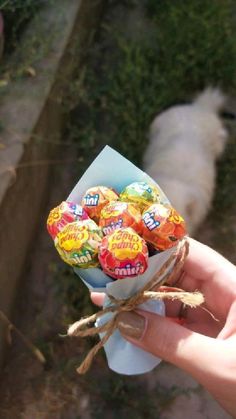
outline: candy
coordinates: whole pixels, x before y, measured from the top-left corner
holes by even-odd
[[[109,202],[118,200],[119,197],[117,193],[112,189],[105,186],[97,186],[89,189],[86,192],[82,199],[82,205],[85,210],[88,214],[90,218],[94,219],[97,223],[99,220],[101,211],[104,206],[109,203]]]
[[[50,211],[47,221],[47,228],[49,233],[54,240],[56,236],[68,223],[78,220],[84,220],[89,218],[82,206],[69,202],[63,201],[62,203]]]
[[[99,265],[98,258],[98,249],[101,242],[103,236],[101,230],[93,220],[87,219],[89,220],[78,221],[68,224],[58,233],[56,237],[54,242],[57,250],[63,260],[70,265],[75,266],[82,268],[86,268],[95,267]]]
[[[135,182],[125,187],[121,193],[120,196],[121,201],[130,202],[137,204],[141,211],[148,207],[149,206],[153,203],[162,201],[161,200],[161,193],[155,185],[152,185],[146,182]]]
[[[186,228],[184,220],[176,210],[170,206],[165,206],[161,204],[154,204],[143,212],[142,219],[142,237],[149,243],[153,245],[155,249],[160,251],[168,249],[176,245],[178,240],[182,239],[186,234]]]
[[[99,261],[105,273],[114,278],[119,279],[130,277],[134,277],[142,274],[146,271],[148,264],[148,250],[145,242],[133,229],[128,227],[119,229],[108,235],[103,238],[99,250]]]
[[[138,233],[141,231],[141,213],[134,205],[124,202],[116,201],[108,204],[103,208],[101,212],[99,225],[105,235],[109,234],[118,228],[131,227]]]

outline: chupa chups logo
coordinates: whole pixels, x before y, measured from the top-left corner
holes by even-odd
[[[99,198],[99,194],[93,194],[95,195],[87,194],[84,198],[86,206],[97,206],[98,204]]]
[[[142,274],[144,271],[144,266],[139,262],[135,263],[137,264],[127,264],[124,266],[120,267],[116,267],[114,271],[118,278],[119,277],[134,276]]]
[[[87,226],[81,226],[78,228],[75,223],[70,223],[72,224],[68,224],[58,235],[58,238],[59,246],[66,251],[70,251],[74,248],[75,248],[79,249],[86,240],[87,242],[89,235]]]
[[[129,249],[133,251],[134,252],[140,252],[142,248],[142,246],[141,241],[137,242],[125,241],[120,241],[118,242],[113,242],[110,247],[111,247],[111,249],[114,253],[116,250],[125,249]]]
[[[131,233],[123,231],[118,229],[112,234],[107,236],[108,238],[108,250],[111,251],[115,258],[122,260],[127,259],[127,251],[130,259],[134,259],[142,250],[142,238],[135,233],[131,232]]]
[[[118,230],[117,229],[112,238],[113,239],[109,239],[109,244],[108,246],[111,251],[116,253],[116,250],[125,249],[129,249],[134,252],[140,252],[142,249],[142,238],[135,234],[132,234]]]
[[[146,227],[151,231],[160,226],[160,222],[154,218],[154,213],[152,212],[146,212],[143,216],[143,220]]]
[[[137,242],[141,241],[141,239],[137,234],[133,234],[132,230],[129,227],[129,229],[131,232],[119,230],[115,233],[114,232],[113,240],[120,241],[124,241]]]
[[[124,220],[120,219],[116,222],[113,222],[113,221],[109,224],[102,228],[104,234],[107,235],[114,231],[115,230],[122,227],[123,223],[123,221]]]

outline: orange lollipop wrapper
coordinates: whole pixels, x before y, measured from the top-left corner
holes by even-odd
[[[141,214],[140,210],[136,208],[133,204],[119,201],[115,201],[108,204],[102,209],[100,219],[99,225],[102,230],[104,235],[111,234],[114,230],[127,227],[130,227],[138,233],[142,232],[141,231]]]
[[[109,202],[113,201],[118,200],[119,197],[117,193],[111,188],[109,188],[105,186],[96,186],[89,188],[85,193],[81,201],[82,206],[89,216],[91,218],[95,221],[97,222],[99,221],[101,212],[104,206],[108,204]]]
[[[153,204],[148,209],[143,212],[142,217],[142,237],[158,251],[163,251],[176,246],[176,243],[186,235],[186,226],[184,220],[178,212],[174,208],[169,205]]]

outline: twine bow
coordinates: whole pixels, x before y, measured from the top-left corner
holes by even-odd
[[[125,311],[132,311],[139,305],[149,300],[172,299],[179,299],[183,304],[192,307],[200,306],[204,301],[203,295],[199,292],[187,292],[180,290],[172,292],[160,291],[152,291],[160,287],[165,282],[171,283],[172,279],[177,277],[182,268],[189,251],[189,244],[186,237],[180,241],[175,252],[167,260],[153,277],[134,295],[126,299],[117,299],[109,294],[108,296],[111,301],[112,306],[107,307],[90,316],[81,319],[70,326],[67,333],[70,336],[76,336],[83,337],[90,336],[101,333],[105,333],[100,341],[91,349],[77,370],[78,374],[85,374],[90,367],[94,357],[97,353],[106,343],[117,327],[117,317],[120,312]],[[98,327],[94,326],[89,327],[90,323],[95,323],[97,319],[107,313],[114,313],[113,317],[104,324]],[[173,267],[170,266],[174,260]]]

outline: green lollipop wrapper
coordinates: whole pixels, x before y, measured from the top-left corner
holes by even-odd
[[[70,265],[85,269],[99,266],[98,255],[98,249],[102,239],[103,235],[101,230],[93,220],[87,219],[89,220],[78,221],[71,223],[67,224],[57,235],[54,242],[57,250],[63,261]]]
[[[161,191],[156,187],[158,186],[145,182],[133,182],[124,188],[120,194],[120,200],[126,202],[130,202],[134,204],[142,211],[154,203],[161,203]]]

